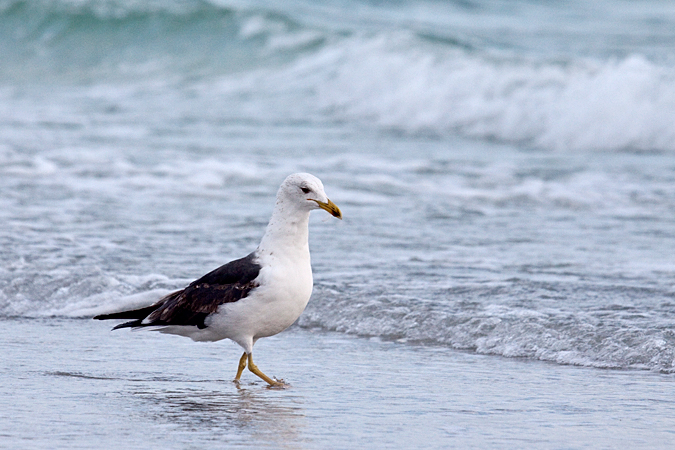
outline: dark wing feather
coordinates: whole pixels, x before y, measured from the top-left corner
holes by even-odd
[[[151,306],[135,310],[96,316],[95,319],[136,319],[119,325],[114,328],[172,325],[192,325],[202,329],[206,327],[204,322],[207,316],[216,311],[220,304],[235,302],[245,297],[258,285],[254,281],[260,272],[261,266],[257,263],[254,252],[245,257],[228,263],[216,269],[193,282],[184,289],[168,295]]]
[[[157,309],[157,302],[155,304],[145,307],[139,309],[123,311],[115,313],[97,315],[93,318],[99,320],[120,319],[133,319],[144,318],[156,309]]]

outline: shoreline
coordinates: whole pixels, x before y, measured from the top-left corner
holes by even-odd
[[[675,409],[668,394],[673,381],[672,376],[642,371],[617,371],[473,354],[446,348],[405,344],[295,328],[258,342],[255,362],[268,375],[285,379],[291,386],[287,389],[269,389],[251,373],[244,373],[239,390],[232,381],[241,349],[231,342],[196,343],[184,338],[148,332],[110,332],[109,325],[84,319],[3,320],[3,346],[9,350],[6,368],[2,372],[4,389],[0,434],[8,447],[39,448],[85,448],[105,443],[105,448],[140,448],[151,444],[174,448],[188,448],[200,441],[200,448],[324,448],[327,441],[334,448],[351,448],[357,443],[377,448],[617,448],[668,448],[675,436],[671,422]]]

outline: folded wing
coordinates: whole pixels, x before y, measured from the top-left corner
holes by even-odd
[[[251,253],[247,257],[232,261],[218,268],[195,281],[182,290],[171,293],[152,305],[143,308],[96,316],[95,319],[103,320],[112,319],[132,319],[113,328],[114,329],[130,327],[135,328],[140,327],[178,325],[195,326],[201,329],[206,328],[205,320],[210,314],[214,313],[221,304],[235,302],[247,297],[258,285],[255,280],[258,276],[261,268],[256,259],[255,253]]]

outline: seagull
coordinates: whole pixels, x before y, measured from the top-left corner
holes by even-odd
[[[115,326],[113,330],[123,328],[137,329],[150,327],[161,332],[189,337],[195,341],[216,341],[228,338],[244,348],[234,381],[238,384],[245,367],[273,387],[285,386],[284,382],[270,378],[257,368],[252,359],[252,349],[258,339],[278,334],[295,322],[307,306],[313,287],[313,281],[308,240],[309,213],[315,209],[322,209],[342,220],[341,210],[326,196],[321,180],[311,174],[297,173],[288,176],[279,188],[273,213],[259,246],[247,256],[230,262],[206,274],[183,289],[167,295],[151,305],[138,309],[99,315],[93,318],[98,320],[117,319],[131,320]]]

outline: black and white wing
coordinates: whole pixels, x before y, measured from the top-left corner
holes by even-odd
[[[216,311],[219,305],[238,301],[248,296],[250,292],[259,285],[254,281],[258,276],[261,268],[256,259],[254,252],[245,257],[232,261],[208,273],[181,290],[167,295],[152,305],[138,309],[109,314],[97,315],[94,319],[104,320],[111,319],[134,319],[114,327],[113,330],[117,328],[179,325],[196,326],[201,329],[206,328],[205,318]]]

